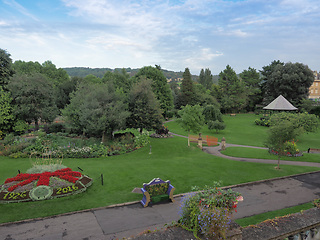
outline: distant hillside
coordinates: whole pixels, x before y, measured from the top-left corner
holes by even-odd
[[[100,78],[103,78],[104,74],[108,71],[112,71],[113,72],[116,70],[121,70],[121,68],[112,69],[108,68],[98,68],[78,67],[70,67],[68,68],[64,68],[68,74],[68,75],[72,77],[76,76],[80,77],[84,77],[91,74],[96,76]],[[163,69],[162,70],[163,72],[165,77],[169,80],[178,82],[182,80],[183,72],[176,72]],[[126,68],[124,69],[131,75],[129,76],[134,76],[139,70],[140,69],[136,69]],[[192,75],[192,79],[196,81],[198,80],[198,76],[196,75]]]

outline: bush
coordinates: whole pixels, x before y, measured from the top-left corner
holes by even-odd
[[[255,122],[256,126],[257,125],[269,127],[271,122],[270,121],[270,117],[261,117],[260,119],[256,119]]]
[[[64,125],[61,123],[55,123],[51,124],[48,128],[48,130],[51,134],[52,133],[64,132]]]
[[[320,116],[320,106],[317,106],[315,107],[310,110],[310,114],[314,114],[318,116],[319,118]]]
[[[241,200],[240,194],[231,190],[232,189],[224,190],[218,189],[219,183],[215,182],[213,187],[206,186],[201,192],[199,188],[194,188],[199,192],[193,192],[185,195],[182,199],[179,213],[180,215],[179,224],[183,228],[193,232],[196,238],[198,238],[197,234],[203,234],[206,238],[219,239],[225,239],[227,229],[231,221],[231,215],[236,209],[238,200]]]
[[[226,127],[224,123],[217,120],[215,121],[209,121],[207,125],[208,125],[208,129],[211,130],[215,129],[218,134],[218,131],[226,129],[224,128]]]

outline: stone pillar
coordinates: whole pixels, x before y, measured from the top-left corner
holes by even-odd
[[[202,150],[202,135],[203,134],[199,133],[198,143],[198,147]]]
[[[223,137],[221,141],[221,150],[225,150],[226,148],[226,139]]]

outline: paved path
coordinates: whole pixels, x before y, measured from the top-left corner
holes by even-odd
[[[139,202],[125,204],[121,206],[109,207],[68,214],[35,220],[30,220],[17,223],[0,224],[0,239],[11,240],[23,240],[27,239],[40,240],[74,240],[81,239],[85,240],[94,239],[100,240],[119,239],[126,238],[137,235],[148,229],[162,228],[166,223],[170,223],[179,219],[179,209],[181,196],[176,196],[174,203],[157,204],[151,207],[143,208]],[[249,183],[230,187],[234,190],[241,193],[245,200],[239,203],[238,208],[238,212],[234,214],[234,218],[242,218],[270,211],[281,209],[306,203],[320,197],[320,171],[312,173],[299,175],[270,180]],[[273,160],[250,159],[229,157],[221,154],[218,147],[208,147],[203,150],[214,155],[238,161],[244,161],[265,162],[274,164]],[[297,165],[302,164],[306,166],[320,166],[307,163],[285,161],[281,161],[281,164],[286,164]]]
[[[220,152],[221,147],[220,146],[221,143],[219,143],[219,146],[211,147],[203,147],[203,151],[204,151],[210,154],[220,157],[236,161],[250,162],[254,162],[270,164],[278,164],[278,160],[264,159],[252,158],[248,158],[234,157],[225,155]],[[315,167],[319,167],[320,169],[320,163],[308,162],[293,161],[289,161],[281,160],[281,164],[285,165],[306,166]],[[266,149],[268,148],[260,147],[243,145],[233,144],[226,144],[226,147],[242,147],[253,148],[262,149]],[[172,134],[181,137],[186,138],[188,137],[182,135],[171,133]],[[320,155],[319,153],[319,157],[320,159]]]

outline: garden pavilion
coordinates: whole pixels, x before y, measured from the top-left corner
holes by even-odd
[[[271,103],[262,109],[266,110],[283,111],[292,111],[297,110],[297,108],[293,106],[290,102],[281,95],[280,95],[274,100]]]

